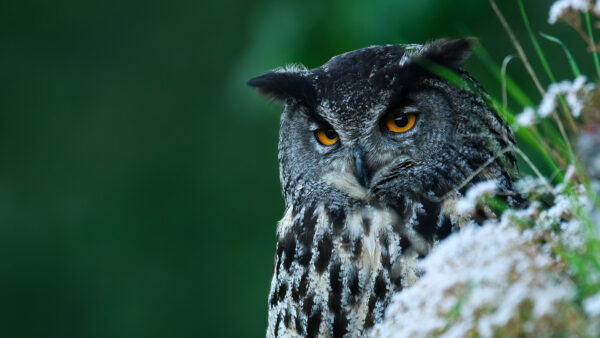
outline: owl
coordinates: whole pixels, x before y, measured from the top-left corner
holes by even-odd
[[[267,337],[358,337],[366,335],[369,328],[381,320],[393,294],[414,283],[420,273],[414,264],[438,242],[467,223],[488,217],[489,213],[479,210],[472,217],[459,214],[455,209],[455,203],[472,184],[493,179],[510,200],[517,159],[511,149],[515,143],[512,131],[487,103],[486,96],[477,82],[462,69],[461,64],[471,55],[474,38],[457,39],[441,39],[425,44],[371,46],[335,56],[320,67],[309,70],[298,66],[277,69],[251,79],[248,83],[263,95],[283,103],[279,133],[278,156],[285,211],[275,230],[277,239],[273,274],[268,302],[269,307]],[[468,87],[460,86],[439,76],[432,66],[453,71]]]

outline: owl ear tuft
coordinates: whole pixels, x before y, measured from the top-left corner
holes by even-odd
[[[313,105],[316,99],[316,93],[310,79],[296,72],[284,71],[270,71],[266,73],[250,79],[247,84],[252,87],[258,88],[260,95],[280,101],[284,101],[287,99],[295,99],[309,105]]]
[[[479,39],[474,37],[466,37],[468,38],[450,39],[441,39],[435,40],[425,45],[421,57],[425,59],[450,68],[455,69],[461,66],[472,54],[474,46],[478,43]]]

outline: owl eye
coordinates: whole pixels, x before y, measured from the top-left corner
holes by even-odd
[[[328,129],[322,128],[324,129],[319,129],[315,132],[315,136],[318,142],[323,145],[326,146],[331,146],[338,142],[339,138],[338,134],[332,129]]]
[[[403,115],[398,115],[390,117],[386,122],[386,126],[388,130],[394,133],[402,133],[407,131],[413,128],[415,124],[416,120],[416,114],[401,114]]]

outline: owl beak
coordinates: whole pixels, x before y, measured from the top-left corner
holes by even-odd
[[[357,180],[361,186],[365,187],[366,188],[368,184],[368,175],[363,158],[363,153],[362,148],[358,147],[356,148],[355,148],[353,156],[354,156],[355,168],[355,173]]]

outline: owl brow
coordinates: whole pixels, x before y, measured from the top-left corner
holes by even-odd
[[[388,101],[386,113],[400,109],[415,103],[415,101],[410,98],[410,94],[423,90],[432,89],[437,89],[434,87],[430,86],[422,81],[427,77],[421,76],[417,77],[415,74],[411,74],[412,76],[410,81],[403,86],[399,85],[392,89],[392,93]]]
[[[413,103],[413,100],[409,98],[409,95],[423,88],[422,80],[424,77],[414,65],[406,66],[396,84],[391,87],[391,94],[388,101],[386,112],[392,111],[406,106]]]
[[[409,97],[411,91],[407,90],[398,90],[393,93],[388,102],[387,107],[385,111],[387,113],[403,108],[415,102]]]
[[[330,123],[314,109],[312,107],[308,107],[307,105],[307,108],[306,115],[315,122],[321,124],[330,125]]]

